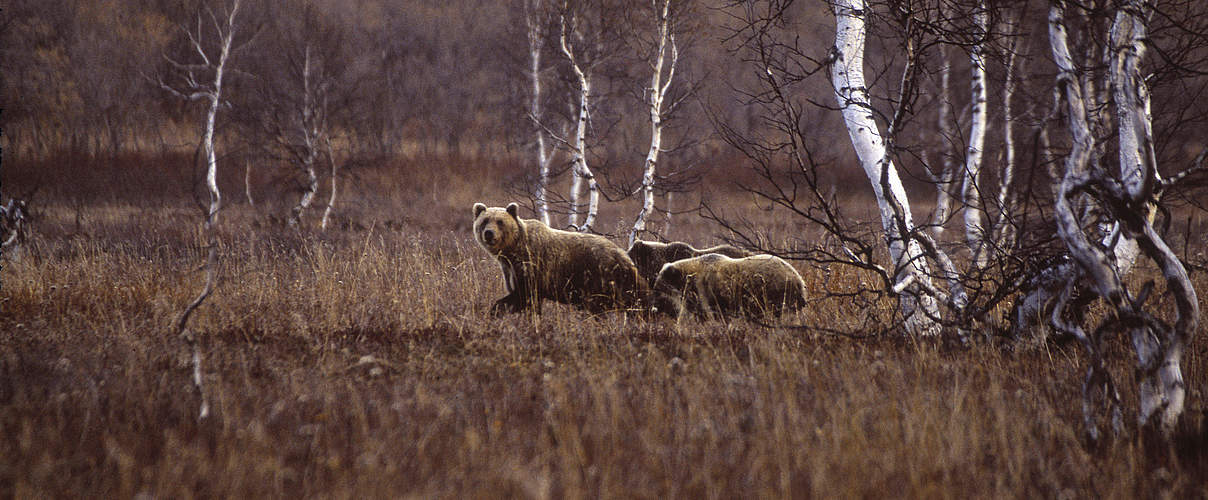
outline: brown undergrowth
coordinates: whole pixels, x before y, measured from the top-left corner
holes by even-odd
[[[198,423],[184,343],[170,335],[170,324],[202,285],[199,213],[187,203],[142,202],[133,197],[72,196],[51,190],[42,195],[35,238],[3,270],[0,309],[0,497],[345,497],[725,498],[740,497],[1127,497],[1205,495],[1204,388],[1208,382],[1203,330],[1192,341],[1184,362],[1189,405],[1175,446],[1153,445],[1130,424],[1125,436],[1092,448],[1081,439],[1080,386],[1086,363],[1076,345],[979,339],[968,345],[887,337],[859,339],[745,323],[648,321],[619,314],[595,316],[548,303],[544,315],[490,318],[486,310],[503,292],[499,268],[473,241],[469,231],[471,203],[505,204],[504,180],[481,184],[507,167],[417,163],[362,169],[350,182],[335,229],[298,231],[270,221],[271,207],[233,203],[220,217],[222,276],[216,292],[191,320],[201,336],[212,417]],[[817,302],[795,320],[838,328],[857,328],[867,313],[838,300]],[[1130,350],[1119,340],[1110,359],[1130,418],[1136,409]],[[717,229],[690,215],[680,215],[671,236],[703,245],[717,242]],[[773,231],[811,231],[754,208],[748,217]],[[867,277],[838,269],[825,286],[850,289]],[[624,204],[601,216],[618,230],[635,210]],[[822,274],[799,265],[811,290],[822,290]],[[724,206],[740,213],[747,205],[735,195]],[[1200,273],[1195,282],[1208,293],[1208,280]]]

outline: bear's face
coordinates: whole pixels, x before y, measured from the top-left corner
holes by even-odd
[[[629,249],[627,253],[630,258],[638,269],[641,275],[651,281],[654,276],[659,270],[657,266],[661,266],[655,254],[657,250],[650,244],[641,240],[635,240]]]
[[[488,208],[483,203],[476,203],[473,210],[475,218],[473,228],[476,241],[491,254],[498,255],[518,245],[521,235],[520,221],[518,217],[518,205],[514,203],[509,204],[506,208],[492,207]]]
[[[659,273],[653,287],[652,304],[655,312],[675,317],[679,316],[683,307],[682,300],[689,276],[679,268],[671,264],[666,264]]]

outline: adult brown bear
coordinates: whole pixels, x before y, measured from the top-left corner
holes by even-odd
[[[620,247],[602,236],[552,229],[540,221],[518,218],[518,205],[514,202],[503,208],[476,203],[473,208],[474,218],[473,229],[476,241],[500,263],[508,295],[495,302],[491,310],[493,315],[523,311],[533,307],[539,313],[542,298],[577,306],[594,313],[613,310],[640,309],[649,295],[649,285],[640,277],[634,264]]]

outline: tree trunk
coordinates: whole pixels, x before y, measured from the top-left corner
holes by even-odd
[[[192,86],[186,94],[172,89],[161,82],[161,86],[189,99],[204,99],[208,101],[202,143],[203,154],[207,163],[206,172],[206,183],[211,199],[203,225],[203,233],[208,247],[205,265],[206,280],[202,292],[185,308],[175,325],[175,333],[185,340],[192,352],[192,376],[194,388],[200,399],[199,419],[206,419],[209,413],[209,403],[204,388],[201,348],[198,337],[188,329],[188,321],[191,315],[214,290],[219,263],[217,226],[218,220],[217,214],[221,206],[221,196],[217,182],[217,160],[213,142],[217,112],[222,102],[222,89],[224,74],[235,34],[235,18],[240,6],[240,0],[235,0],[225,20],[225,26],[216,26],[220,39],[219,55],[213,63],[214,77],[208,88],[193,81],[191,73],[188,79]],[[200,42],[200,33],[196,36],[190,33],[189,38],[194,48],[208,67],[212,58],[207,56]]]
[[[337,196],[337,165],[334,160],[333,153],[330,142],[330,136],[326,140],[326,155],[328,159],[330,168],[330,174],[331,184],[329,196],[320,225],[321,230],[326,230]]]
[[[971,84],[972,91],[970,136],[965,157],[965,164],[963,174],[963,206],[965,237],[975,264],[979,268],[984,267],[987,261],[986,248],[986,236],[981,199],[980,172],[982,164],[986,130],[988,122],[986,79],[986,66],[983,52],[988,32],[987,15],[985,4],[980,1],[974,14],[976,43],[971,50],[970,60],[972,69]]]
[[[1115,259],[1118,267],[1130,266],[1142,250],[1158,264],[1167,280],[1167,288],[1175,297],[1177,319],[1173,329],[1150,326],[1132,328],[1130,332],[1138,358],[1140,410],[1138,415],[1139,425],[1156,423],[1168,436],[1172,431],[1184,407],[1185,389],[1180,367],[1182,349],[1198,323],[1198,299],[1183,265],[1152,227],[1156,207],[1153,202],[1155,186],[1161,182],[1156,165],[1150,113],[1150,96],[1140,69],[1147,42],[1147,23],[1152,11],[1144,1],[1131,0],[1118,11],[1111,30],[1111,46],[1117,48],[1110,66],[1118,119],[1120,176],[1124,197],[1134,206],[1142,206],[1141,223],[1120,221],[1116,228],[1123,229],[1141,225],[1122,235],[1131,244],[1123,253],[1117,248]],[[1130,234],[1139,229],[1141,234]]]
[[[569,225],[579,231],[588,231],[594,223],[598,211],[599,191],[597,182],[587,164],[586,153],[586,134],[589,116],[589,105],[591,93],[591,77],[584,70],[575,58],[574,49],[568,42],[568,29],[567,20],[562,17],[560,42],[561,48],[570,63],[579,87],[578,98],[578,113],[575,136],[571,145],[574,178],[572,186],[571,199],[572,206],[568,219]],[[584,181],[586,182],[589,195],[587,213],[582,225],[578,224],[578,216],[581,209],[580,197]],[[572,17],[571,24],[575,23]]]
[[[527,35],[529,44],[530,62],[530,75],[532,90],[530,106],[530,117],[533,121],[536,138],[535,150],[538,167],[538,178],[535,194],[538,216],[546,225],[550,223],[548,203],[549,164],[552,157],[552,152],[548,151],[544,132],[541,125],[542,114],[541,103],[541,83],[540,66],[543,38],[540,17],[542,0],[532,0],[525,3],[526,13]]]
[[[250,161],[245,159],[245,195],[249,205],[254,207],[255,203],[252,195],[250,175],[251,168]]]
[[[874,119],[863,72],[867,8],[865,0],[840,0],[834,3],[836,22],[836,58],[832,71],[832,81],[838,102],[855,151],[867,176],[870,180],[878,203],[883,227],[896,271],[895,281],[903,290],[901,306],[910,333],[917,335],[934,335],[939,333],[939,310],[935,299],[919,290],[930,283],[927,262],[923,259],[921,247],[912,237],[914,227],[906,194]]]
[[[670,31],[670,0],[664,0],[657,24],[658,36],[654,65],[649,90],[649,108],[651,128],[651,139],[643,170],[642,190],[643,196],[643,204],[629,236],[629,245],[633,244],[639,234],[646,231],[647,218],[654,212],[654,184],[658,157],[661,150],[661,136],[663,129],[663,102],[674,77],[675,67],[678,60],[678,52],[673,35]],[[668,48],[670,42],[671,59],[665,81],[662,76]]]
[[[945,229],[944,225],[950,216],[952,198],[951,191],[955,175],[954,156],[951,151],[951,145],[956,135],[953,125],[954,118],[951,111],[951,96],[949,83],[950,79],[951,64],[946,45],[939,45],[941,57],[940,78],[941,82],[937,121],[941,137],[941,160],[942,170],[938,176],[934,178],[936,189],[936,205],[932,218],[930,230],[933,238],[937,241],[941,240]]]
[[[319,107],[316,94],[318,90],[312,81],[312,72],[313,68],[310,45],[304,47],[304,57],[302,74],[303,82],[303,101],[298,124],[303,148],[300,160],[300,166],[306,177],[306,181],[301,198],[292,210],[290,224],[294,226],[300,226],[303,213],[309,208],[318,190],[318,178],[315,168],[315,162],[319,154],[319,143],[322,130],[323,111]]]
[[[1002,121],[1005,160],[1002,168],[997,199],[998,214],[991,233],[993,237],[993,250],[1001,249],[1010,245],[1014,229],[1010,217],[1014,212],[1014,205],[1012,188],[1015,170],[1015,150],[1013,130],[1012,100],[1016,87],[1014,80],[1017,44],[1013,36],[1007,48],[1007,58],[1003,91],[1003,123]]]

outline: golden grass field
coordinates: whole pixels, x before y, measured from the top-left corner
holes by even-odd
[[[334,497],[339,498],[736,498],[1205,497],[1208,493],[1208,436],[1205,423],[1208,337],[1202,327],[1185,353],[1188,406],[1173,445],[1156,444],[1136,429],[1132,352],[1125,339],[1112,340],[1109,359],[1124,400],[1127,434],[1094,447],[1083,441],[1080,390],[1086,363],[1077,345],[979,338],[969,345],[892,336],[858,339],[746,323],[649,321],[616,313],[598,317],[547,302],[544,315],[490,318],[487,308],[504,293],[499,267],[471,238],[471,203],[506,204],[509,164],[416,160],[360,169],[345,178],[336,227],[320,233],[315,209],[301,232],[269,221],[286,213],[288,200],[262,188],[258,206],[248,206],[233,180],[219,224],[221,271],[218,289],[191,319],[204,347],[205,382],[214,413],[199,423],[185,344],[172,334],[172,322],[203,285],[200,217],[175,166],[147,161],[125,176],[81,165],[5,165],[7,195],[22,182],[51,184],[38,193],[34,237],[19,254],[3,263],[0,312],[0,498]],[[727,207],[783,238],[817,231],[759,210],[720,184],[709,188]],[[814,303],[798,320],[855,329],[866,313],[835,299]],[[670,237],[704,245],[718,242],[719,229],[687,213],[678,216]],[[600,215],[606,233],[629,223],[637,207],[622,203]],[[840,291],[863,278],[840,268],[827,286]],[[797,263],[812,293],[822,293],[821,273]],[[1208,278],[1193,274],[1202,298],[1208,292]]]

